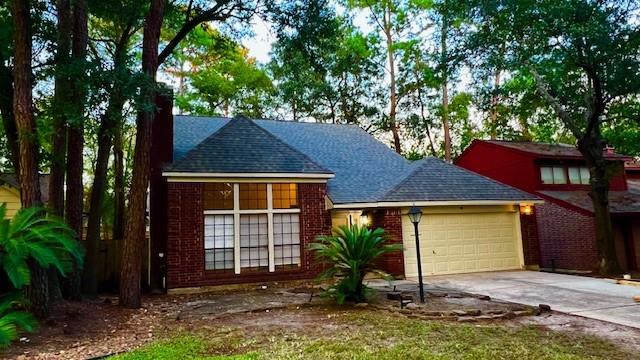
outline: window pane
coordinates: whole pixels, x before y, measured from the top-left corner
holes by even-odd
[[[566,184],[567,182],[565,171],[564,167],[553,167],[553,183],[556,184]]]
[[[581,175],[580,168],[576,167],[570,167],[568,168],[569,180],[571,184],[581,184]]]
[[[582,184],[587,184],[587,186],[590,182],[590,172],[588,168],[586,167],[582,167],[581,166],[580,171]]]
[[[258,214],[254,215],[240,215],[240,266],[245,268],[268,269],[268,219],[266,214]]]
[[[276,267],[300,267],[300,247],[299,224],[299,214],[273,214],[274,236],[274,258]]]
[[[541,175],[541,179],[543,184],[553,184],[553,173],[551,168],[549,167],[541,167],[540,169]]]
[[[240,194],[239,195],[240,209],[244,210],[251,209],[267,209],[267,193],[266,184],[250,184],[239,184],[239,190]]]
[[[233,185],[230,183],[204,183],[203,191],[204,193],[204,210],[229,210],[233,209]]]
[[[297,188],[297,184],[293,183],[288,184],[272,184],[273,200],[273,205],[274,209],[279,209],[298,208],[297,195],[298,197]]]
[[[234,269],[234,236],[233,215],[205,215],[204,220],[204,236],[205,258],[205,269],[210,270],[215,270]]]

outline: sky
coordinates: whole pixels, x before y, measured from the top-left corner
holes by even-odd
[[[244,38],[241,43],[249,50],[249,55],[255,58],[259,63],[266,64],[270,59],[271,44],[276,41],[276,36],[270,24],[260,17],[256,15],[251,22],[253,35],[255,36]],[[367,14],[366,10],[358,10],[353,15],[353,21],[355,26],[365,33],[369,32],[372,28],[367,19]],[[344,10],[341,9],[336,9],[340,12]]]

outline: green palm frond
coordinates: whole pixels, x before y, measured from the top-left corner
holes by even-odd
[[[30,314],[26,312],[17,310],[20,307],[24,307],[24,300],[21,293],[15,292],[0,298],[0,348],[4,347],[10,344],[10,342],[17,338],[20,331],[32,332],[35,328],[37,323],[34,317]]]
[[[65,222],[46,213],[43,209],[38,207],[20,209],[12,219],[6,219],[6,205],[2,204],[0,208],[0,264],[15,288],[18,289],[29,284],[30,276],[27,264],[27,259],[32,259],[39,265],[45,268],[52,267],[56,269],[63,275],[69,273],[75,266],[82,267],[84,253],[82,248],[76,239],[76,235]]]
[[[323,279],[337,278],[338,282],[329,290],[328,295],[333,296],[340,303],[347,301],[364,301],[368,290],[362,283],[365,276],[369,273],[377,273],[388,279],[389,275],[376,268],[375,264],[376,260],[385,254],[401,250],[401,244],[387,244],[388,238],[383,229],[379,228],[373,230],[355,225],[353,226],[342,226],[334,230],[332,235],[325,235],[317,237],[316,241],[310,244],[309,248],[314,251],[320,260],[329,265],[329,268],[319,276]]]
[[[63,220],[49,215],[41,208],[36,207],[20,209],[12,219],[6,219],[6,204],[1,204],[0,209],[0,267],[6,274],[14,289],[20,289],[29,284],[31,279],[28,261],[33,260],[40,266],[44,268],[55,268],[63,275],[68,274],[75,266],[79,268],[83,265],[84,252],[73,231]],[[23,307],[23,299],[19,292],[0,298],[0,346],[5,346],[15,339],[21,331],[32,331],[37,323],[31,314],[18,310]]]

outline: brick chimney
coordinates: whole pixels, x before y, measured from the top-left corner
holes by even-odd
[[[167,228],[167,211],[168,207],[166,179],[162,177],[162,170],[173,161],[173,94],[171,90],[163,89],[156,96],[156,104],[157,110],[152,125],[152,134],[150,168],[150,188],[149,201],[150,233],[149,285],[149,290],[153,293],[165,292]]]
[[[614,147],[609,144],[606,144],[604,148],[604,154],[609,155],[615,154],[615,147]]]

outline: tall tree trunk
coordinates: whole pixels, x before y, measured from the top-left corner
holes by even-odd
[[[62,217],[64,213],[64,189],[66,152],[66,118],[68,107],[71,103],[70,90],[71,90],[70,63],[71,37],[73,23],[70,4],[69,0],[56,0],[57,20],[57,44],[55,56],[55,74],[53,130],[51,141],[52,147],[50,158],[50,171],[48,191],[48,208],[54,215]],[[63,295],[58,272],[54,269],[49,269],[49,281],[50,299],[57,302]],[[62,278],[62,283],[68,291],[68,278]]]
[[[87,249],[86,260],[83,275],[83,289],[84,293],[91,296],[96,296],[98,287],[97,280],[97,260],[99,255],[98,250],[99,246],[102,210],[107,179],[108,166],[114,131],[117,126],[120,126],[125,99],[120,92],[120,87],[117,81],[111,87],[109,96],[109,104],[101,122],[98,132],[98,150],[95,165],[94,178],[90,198],[90,208],[89,212],[86,239]],[[117,59],[114,63],[114,68],[118,68],[122,62]]]
[[[114,208],[113,231],[113,240],[123,240],[124,236],[125,193],[124,166],[123,135],[123,125],[120,120],[114,129],[113,140],[114,168]]]
[[[426,130],[426,134],[429,142],[429,147],[432,156],[436,157],[437,155],[430,129],[430,125],[427,120],[425,114],[425,106],[424,102],[422,98],[422,90],[420,86],[417,91],[418,98],[420,106],[421,119],[424,125]]]
[[[31,64],[32,50],[29,0],[13,0],[11,4],[11,14],[13,22],[14,62],[14,88],[13,109],[18,135],[20,168],[18,177],[20,186],[21,205],[24,207],[41,206],[38,166],[38,142],[36,125],[33,114],[32,93],[32,81]],[[26,291],[29,298],[31,312],[38,317],[43,318],[49,316],[48,295],[48,282],[47,271],[32,261],[30,263],[31,281]]]
[[[0,113],[2,116],[2,121],[9,148],[12,163],[16,177],[19,175],[19,149],[18,138],[13,107],[14,90],[13,89],[13,74],[11,69],[7,66],[5,64],[6,59],[0,58]]]
[[[444,134],[444,145],[445,159],[448,163],[452,161],[452,150],[450,130],[449,117],[448,69],[448,52],[447,48],[448,28],[448,15],[443,12],[442,18],[441,39],[441,55],[442,77],[442,123]]]
[[[136,140],[131,187],[129,194],[129,207],[123,249],[120,279],[120,305],[129,308],[138,308],[141,304],[141,262],[145,239],[146,225],[145,221],[147,190],[149,183],[151,136],[151,125],[154,115],[154,111],[140,111],[137,117],[136,131]],[[165,0],[151,0],[151,6],[145,21],[145,25],[143,37],[142,69],[154,85],[158,65],[158,50],[160,31],[163,20]],[[154,86],[143,87],[143,100],[149,104],[154,102],[156,90]]]
[[[595,128],[593,134],[585,134],[578,142],[578,148],[583,155],[590,170],[590,183],[591,187],[589,194],[593,202],[596,237],[596,243],[600,257],[598,265],[601,274],[614,274],[619,273],[620,269],[616,252],[613,229],[611,219],[608,196],[609,194],[609,182],[611,175],[614,171],[608,168],[613,165],[608,163],[603,154],[604,146],[599,129]],[[620,171],[624,169],[614,169]]]
[[[56,64],[54,99],[54,109],[52,143],[49,184],[49,199],[48,206],[55,215],[62,217],[64,212],[64,189],[66,153],[66,128],[67,122],[66,117],[68,108],[73,100],[70,96],[71,87],[70,66],[71,37],[73,25],[73,19],[71,13],[71,8],[69,0],[56,0],[57,14],[57,45],[55,58]]]
[[[498,113],[499,97],[497,93],[500,86],[501,77],[501,73],[500,69],[496,69],[494,76],[494,92],[497,92],[492,97],[491,103],[490,118],[490,136],[491,140],[497,140],[498,117]]]
[[[72,55],[74,66],[78,67],[81,71],[76,74],[73,80],[71,93],[75,102],[70,106],[71,114],[69,119],[67,149],[67,164],[66,219],[71,228],[76,232],[78,239],[82,240],[83,228],[83,181],[82,177],[84,166],[83,160],[84,138],[84,110],[86,99],[86,72],[85,65],[88,39],[87,24],[88,17],[85,0],[75,0],[73,8],[74,21],[73,26]],[[73,299],[80,299],[80,269],[76,269],[70,276],[71,282],[69,297]]]
[[[384,31],[386,38],[387,53],[390,79],[390,99],[389,120],[389,124],[393,138],[395,151],[400,154],[402,152],[400,139],[398,131],[398,125],[396,120],[397,106],[397,93],[394,51],[393,47],[394,45],[391,22],[391,8],[389,4],[385,9],[384,22]]]

